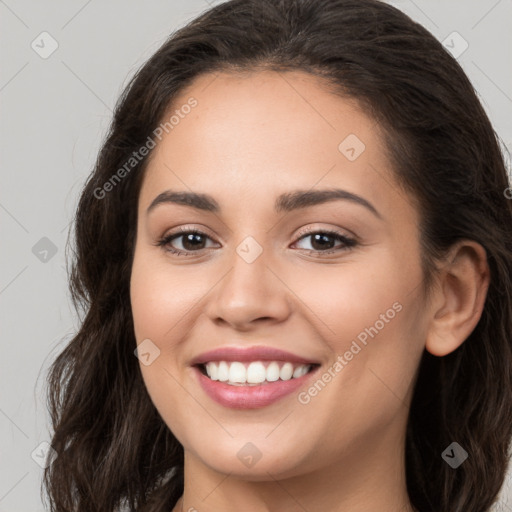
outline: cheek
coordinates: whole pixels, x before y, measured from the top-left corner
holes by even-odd
[[[421,283],[421,274],[419,266],[406,265],[398,256],[387,250],[375,251],[372,256],[350,261],[337,267],[329,265],[306,272],[298,273],[299,277],[295,277],[294,289],[304,302],[316,315],[315,324],[321,327],[322,332],[335,350],[339,353],[349,349],[351,341],[358,337],[364,342],[365,337],[369,339],[368,328],[374,335],[376,329],[379,334],[390,331],[389,326],[396,323],[406,302],[414,296],[412,283]],[[393,345],[398,341],[393,338],[388,341]]]
[[[157,262],[152,259],[135,254],[132,271],[130,287],[131,304],[137,341],[150,337],[158,346],[171,338],[170,333],[174,330],[180,331],[184,328],[179,326],[193,313],[193,307],[197,306],[204,294],[200,284],[201,280],[194,277],[189,271],[185,273],[171,268],[168,264]]]
[[[318,309],[323,302],[321,319],[330,329],[324,329],[326,341],[332,352],[331,363],[342,360],[333,371],[338,377],[333,387],[351,403],[350,397],[358,396],[375,411],[380,410],[388,400],[395,401],[394,393],[403,399],[408,392],[423,350],[425,338],[424,305],[421,295],[422,274],[420,265],[396,253],[382,251],[364,265],[353,265],[345,272],[333,273],[329,285],[329,293],[324,292],[323,296],[317,292],[314,297]]]
[[[192,304],[197,300],[196,293],[184,280],[183,273],[169,271],[169,267],[164,267],[144,251],[135,252],[130,284],[130,295],[135,334],[138,345],[149,338],[154,345],[149,345],[150,363],[146,365],[141,360],[140,369],[147,390],[152,402],[167,425],[181,440],[186,425],[187,409],[193,407],[179,383],[184,378],[180,373],[181,362],[179,351],[175,350],[180,339],[185,339],[188,331]]]
[[[412,296],[393,301],[399,294],[392,293],[379,304],[375,303],[363,312],[353,303],[344,310],[345,321],[340,317],[336,331],[341,335],[330,337],[330,344],[333,351],[331,362],[318,379],[326,383],[316,381],[299,397],[305,408],[310,411],[311,431],[323,431],[324,436],[332,440],[333,445],[344,447],[348,437],[355,445],[375,436],[379,436],[393,423],[404,421],[413,388],[415,374],[423,351],[423,344],[420,331],[414,328],[415,320],[421,311],[419,304]]]

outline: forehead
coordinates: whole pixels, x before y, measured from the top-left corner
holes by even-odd
[[[383,180],[389,184],[393,179],[391,170],[376,123],[362,112],[354,100],[335,95],[321,79],[304,72],[285,72],[262,71],[242,74],[224,73],[200,75],[176,97],[163,122],[174,116],[174,122],[156,146],[144,180],[140,198],[142,205],[147,207],[155,195],[166,189],[192,190],[198,192],[206,192],[219,198],[221,202],[258,200],[264,197],[273,197],[292,188],[308,189],[344,186],[347,190],[365,194],[370,199],[382,194]],[[184,108],[193,98],[196,106]]]

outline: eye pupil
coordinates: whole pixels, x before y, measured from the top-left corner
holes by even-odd
[[[197,249],[198,245],[201,245],[201,240],[200,240],[202,236],[201,234],[194,233],[190,233],[186,235],[184,235],[184,239],[183,243],[184,247],[188,250],[186,246],[186,244],[191,243],[191,247]],[[199,242],[199,244],[198,244],[194,242]],[[202,242],[204,245],[204,240]]]
[[[326,248],[332,248],[332,247],[334,243],[332,239],[333,237],[329,235],[325,234],[318,234],[318,233],[313,235],[313,244],[312,244],[314,247],[314,244],[320,242],[320,249],[325,249],[326,247],[325,242],[327,239],[327,245],[329,245],[330,246]]]

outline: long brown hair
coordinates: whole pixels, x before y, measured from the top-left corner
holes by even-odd
[[[75,242],[69,279],[73,303],[80,317],[80,329],[53,363],[48,376],[48,401],[54,432],[51,444],[58,455],[44,472],[44,485],[54,512],[84,512],[126,510],[150,512],[171,510],[183,491],[183,449],[155,409],[146,390],[134,350],[136,346],[129,293],[136,224],[138,194],[148,157],[142,158],[105,193],[98,192],[153,135],[176,95],[200,74],[229,70],[301,70],[323,78],[343,96],[353,98],[382,128],[397,179],[419,206],[426,284],[435,271],[435,262],[453,243],[462,238],[475,240],[485,248],[492,276],[483,313],[475,330],[458,349],[443,358],[424,353],[409,415],[406,439],[406,476],[410,502],[422,512],[481,512],[489,510],[503,483],[507,467],[512,429],[512,201],[503,193],[509,185],[498,139],[469,81],[458,63],[428,31],[397,9],[377,0],[232,0],[213,7],[170,36],[130,81],[116,105],[113,121],[94,168],[81,193],[74,224]],[[455,440],[470,456],[456,471],[443,461],[440,453]]]

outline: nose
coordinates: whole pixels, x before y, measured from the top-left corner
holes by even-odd
[[[265,322],[270,325],[282,322],[291,314],[291,292],[279,275],[279,271],[275,269],[266,254],[266,249],[253,261],[240,255],[237,251],[234,251],[227,268],[219,282],[215,285],[208,297],[204,313],[216,324],[226,324],[239,331],[249,331]]]

